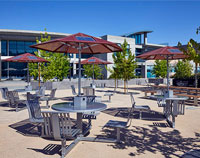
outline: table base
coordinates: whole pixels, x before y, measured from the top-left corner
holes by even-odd
[[[110,139],[106,138],[108,139],[101,138],[91,137],[86,137],[80,136],[76,138],[70,145],[66,147],[66,139],[63,139],[62,141],[62,145],[61,154],[62,152],[61,158],[64,158],[77,144],[81,141],[97,142],[110,143],[115,143],[118,141],[115,139]]]

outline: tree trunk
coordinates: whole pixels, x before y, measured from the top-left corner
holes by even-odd
[[[116,82],[117,84],[117,79],[115,79],[115,90],[113,91],[116,91],[116,86],[117,88]]]
[[[128,92],[128,79],[126,82],[127,86],[126,87],[126,92]]]
[[[197,73],[197,69],[198,63],[195,63],[195,88],[197,88],[198,84]]]
[[[126,93],[126,81],[124,79],[124,93]]]

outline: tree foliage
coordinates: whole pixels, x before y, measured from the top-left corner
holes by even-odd
[[[38,70],[40,65],[41,75],[42,77],[44,82],[45,82],[54,78],[56,78],[61,81],[68,75],[70,67],[69,65],[69,63],[70,65],[68,56],[63,53],[56,53],[48,52],[43,50],[39,50],[39,53],[38,51],[34,52],[36,56],[42,57],[43,58],[49,61],[49,63],[40,63],[38,66],[38,63],[30,63],[29,65],[31,77],[32,76],[35,78],[33,79],[37,79],[38,75]],[[51,37],[45,31],[45,34],[41,34],[41,37],[36,39],[36,43],[45,42],[51,40]]]
[[[167,61],[165,60],[155,60],[155,62],[152,73],[155,74],[156,77],[158,78],[162,77],[160,78],[166,78],[167,76]]]
[[[192,73],[192,66],[189,61],[185,60],[187,61],[181,61],[179,60],[175,67],[175,73],[174,78],[180,78],[178,79],[183,78],[187,78],[191,77]]]
[[[137,63],[136,63],[134,54],[132,54],[130,49],[128,49],[128,44],[126,40],[123,41],[125,42],[121,45],[122,51],[123,52],[116,52],[116,54],[113,54],[113,58],[114,64],[113,71],[111,71],[111,77],[115,78],[116,79],[123,79],[124,81],[124,91],[126,94],[127,89],[126,85],[129,79],[137,77],[135,75],[135,70],[137,66]]]
[[[194,62],[195,64],[195,87],[197,88],[198,83],[197,76],[197,69],[198,65],[200,62],[200,46],[197,41],[194,41],[193,39],[189,39],[191,40],[189,41],[186,48],[182,47],[182,45],[179,41],[178,45],[180,50],[187,56],[187,60],[190,60]],[[197,28],[197,33],[198,35],[199,31],[200,28]]]
[[[84,74],[88,77],[89,77],[93,78],[93,65],[90,65],[86,64],[88,65],[83,65],[84,70]],[[94,67],[94,79],[98,79],[102,77],[102,73],[100,72],[102,72],[102,68],[99,66],[95,64]]]

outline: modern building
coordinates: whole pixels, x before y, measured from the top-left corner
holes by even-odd
[[[0,29],[0,52],[1,56],[0,65],[0,70],[2,78],[9,78],[7,77],[20,78],[26,75],[26,71],[27,63],[8,63],[1,60],[4,59],[21,54],[26,53],[33,53],[38,50],[28,47],[31,45],[36,43],[36,39],[40,39],[41,35],[45,33],[44,31],[32,31],[18,30],[14,30]],[[166,46],[165,45],[151,44],[147,42],[147,34],[153,31],[140,31],[119,36],[107,35],[100,37],[101,38],[121,45],[125,39],[128,43],[128,47],[131,51],[136,57],[141,54],[147,51]],[[142,77],[147,78],[153,77],[151,73],[152,68],[153,64],[153,61],[145,61],[140,59],[136,59],[138,63],[138,67],[136,70],[136,75]],[[69,54],[71,66],[72,67],[71,71],[71,76],[75,76],[77,74],[77,70],[78,54]],[[51,36],[51,39],[62,38],[71,34],[62,33],[48,32],[46,33]],[[96,55],[94,56],[113,62],[112,53]],[[104,68],[103,70],[104,78],[109,77],[110,73]],[[82,55],[82,59],[92,57],[91,53]],[[112,68],[112,64],[107,66]]]

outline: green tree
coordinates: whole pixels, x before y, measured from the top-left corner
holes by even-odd
[[[198,85],[197,73],[197,69],[198,65],[200,62],[200,46],[197,42],[197,41],[192,40],[194,39],[189,39],[191,40],[189,41],[186,48],[182,47],[182,45],[179,41],[178,45],[180,50],[187,56],[187,60],[190,60],[194,62],[195,64],[195,85],[196,89]],[[197,35],[199,32],[199,28],[197,28]]]
[[[120,70],[115,67],[111,68],[113,69],[106,67],[107,71],[108,71],[112,74],[108,77],[114,79],[115,81],[115,91],[118,86],[118,79],[120,79],[120,72],[117,72]]]
[[[41,64],[35,63],[29,63],[30,73],[32,77],[33,75],[35,80],[36,78],[37,80],[39,67],[40,67],[42,77],[44,82],[45,82],[54,78],[56,78],[61,81],[62,81],[64,77],[68,75],[70,67],[69,64],[69,58],[63,53],[56,53],[48,52],[43,50],[39,50],[39,52],[37,51],[33,53],[37,54],[35,55],[41,57],[49,61],[49,63],[39,63]],[[43,33],[45,34],[41,34],[41,37],[36,39],[36,43],[45,42],[51,40],[51,36],[48,35],[47,32]],[[46,29],[44,30],[46,31]]]
[[[83,65],[84,70],[84,74],[88,77],[89,77],[93,78],[93,65],[90,65],[86,64],[88,65]],[[95,64],[94,66],[94,79],[98,79],[102,77],[102,73],[100,72],[102,72],[102,68]]]
[[[166,78],[167,74],[167,61],[165,60],[155,60],[155,62],[152,73],[155,74],[156,77],[158,78],[162,77],[160,78]]]
[[[129,80],[136,77],[135,74],[135,70],[137,66],[137,64],[135,60],[135,56],[132,54],[130,49],[128,49],[128,44],[126,40],[123,41],[125,42],[121,45],[122,51],[123,52],[117,52],[117,53],[113,55],[114,66],[113,70],[115,70],[112,72],[116,74],[111,74],[112,77],[112,75],[116,77],[116,78],[120,78],[124,80],[124,93],[128,92],[127,91],[128,81]]]
[[[175,67],[175,73],[174,77],[177,78],[187,78],[191,77],[192,73],[192,66],[189,61],[181,61],[179,60]]]

